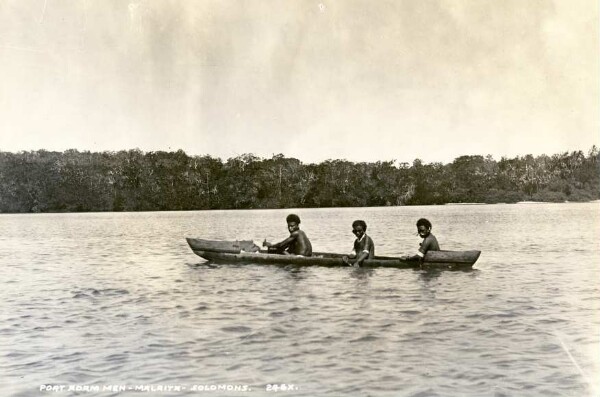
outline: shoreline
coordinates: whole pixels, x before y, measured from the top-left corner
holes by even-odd
[[[341,207],[313,207],[267,208],[246,208],[198,209],[172,210],[151,210],[129,211],[68,211],[30,212],[0,212],[0,215],[39,215],[62,214],[101,214],[124,213],[141,213],[164,212],[185,212],[208,211],[259,211],[282,210],[298,211],[316,209],[352,209],[375,208],[408,207],[450,206],[467,206],[472,205],[476,206],[487,205],[503,205],[524,204],[528,205],[539,204],[571,204],[594,203],[600,203],[600,199],[586,201],[570,201],[554,202],[532,201],[522,201],[511,203],[504,202],[490,203],[479,203],[475,202],[465,203],[424,204],[414,205],[379,206]]]

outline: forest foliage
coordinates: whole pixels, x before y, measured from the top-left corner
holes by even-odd
[[[512,203],[525,200],[551,202],[588,201],[600,198],[600,152],[594,145],[587,153],[576,151],[535,157],[531,155],[495,160],[492,156],[468,155],[462,156],[447,164],[437,163],[426,164],[417,158],[412,164],[386,161],[356,163],[344,160],[327,160],[317,164],[305,164],[297,159],[278,154],[268,159],[246,154],[224,160],[209,156],[190,156],[181,150],[174,152],[133,150],[113,152],[95,152],[71,150],[57,152],[41,150],[15,153],[0,152],[0,213],[105,211],[138,211],[232,209],[421,205],[453,203]]]

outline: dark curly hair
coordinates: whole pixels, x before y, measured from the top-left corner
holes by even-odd
[[[352,228],[354,228],[359,225],[362,226],[363,229],[366,233],[367,227],[365,221],[361,220],[355,220],[352,224]]]
[[[286,221],[287,223],[294,222],[298,224],[302,223],[301,222],[299,216],[295,214],[290,214],[286,217]]]
[[[420,218],[417,222],[416,225],[417,227],[421,226],[425,226],[427,229],[431,229],[432,227],[432,225],[430,221],[424,218]]]

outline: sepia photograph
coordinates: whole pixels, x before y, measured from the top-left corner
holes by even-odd
[[[600,17],[600,3],[587,0],[0,0],[0,267],[0,395],[12,397],[255,396],[486,397],[594,397],[600,395]]]

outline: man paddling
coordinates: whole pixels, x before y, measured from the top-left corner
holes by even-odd
[[[374,244],[372,239],[366,234],[367,226],[363,220],[355,220],[352,224],[352,232],[356,237],[354,244],[353,251],[347,256],[342,257],[343,262],[348,265],[353,265],[349,262],[349,258],[358,258],[354,264],[355,266],[360,267],[365,259],[372,259],[374,256]]]
[[[291,214],[286,217],[286,220],[290,236],[281,242],[274,244],[270,243],[265,240],[262,245],[268,248],[269,253],[275,253],[288,255],[311,256],[312,254],[312,246],[304,231],[300,230],[299,226],[300,222],[300,218],[295,214]]]
[[[416,223],[417,229],[417,234],[424,240],[420,244],[419,249],[415,255],[411,256],[405,256],[401,258],[404,260],[418,260],[422,261],[425,255],[429,251],[439,251],[440,249],[438,242],[435,236],[431,233],[432,225],[430,221],[424,218],[420,218]]]

